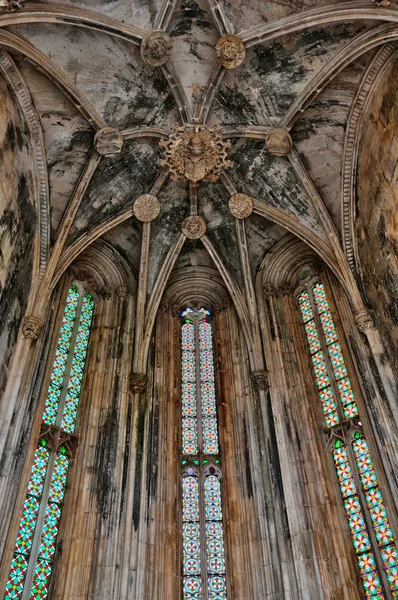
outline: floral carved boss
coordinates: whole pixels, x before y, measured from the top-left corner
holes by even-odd
[[[196,122],[192,125],[180,126],[174,126],[175,132],[169,138],[160,142],[160,146],[163,151],[163,158],[160,165],[169,167],[173,181],[186,178],[196,184],[200,180],[206,179],[214,182],[218,179],[222,170],[230,166],[230,162],[227,158],[231,143],[222,139],[218,132],[218,127],[208,128]]]

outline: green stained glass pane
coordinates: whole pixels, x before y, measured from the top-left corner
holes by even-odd
[[[332,427],[339,423],[339,419],[336,404],[334,400],[333,392],[329,386],[320,391],[319,394],[321,402],[322,409],[324,414],[325,422],[327,427]]]
[[[305,291],[300,294],[298,298],[299,306],[304,323],[305,323],[314,317],[312,309],[311,303],[308,292],[306,291]]]
[[[338,380],[342,378],[347,376],[347,370],[345,365],[343,356],[341,350],[340,344],[336,342],[328,347],[328,352],[329,356],[332,366],[335,378]]]
[[[27,564],[30,554],[38,517],[40,504],[47,472],[49,457],[49,452],[47,448],[39,444],[35,452],[33,463],[29,480],[27,494],[19,526],[14,550],[14,554],[6,586],[5,598],[20,598],[22,595],[27,569]]]
[[[318,388],[322,389],[323,388],[330,385],[330,382],[327,370],[325,359],[323,353],[320,351],[311,357],[314,372]]]
[[[321,342],[320,342],[315,322],[312,318],[312,320],[306,322],[305,327],[307,338],[308,343],[310,348],[310,353],[313,354],[321,349]]]
[[[52,568],[52,564],[44,560],[39,560],[36,564],[34,574],[31,592],[29,598],[30,600],[33,599],[37,600],[44,599],[48,598],[48,592],[51,575]]]
[[[22,597],[28,566],[28,559],[22,555],[15,555],[13,559],[5,590],[4,600],[20,600]]]
[[[351,385],[349,378],[345,378],[338,381],[337,384],[339,394],[342,405],[345,406],[351,404],[355,402],[354,394]]]
[[[358,409],[356,405],[356,404],[353,403],[344,407],[343,410],[344,416],[348,419],[350,419],[358,415]]]
[[[387,569],[386,572],[387,577],[391,590],[396,591],[398,591],[398,568],[394,566],[394,567]]]
[[[365,522],[361,512],[357,512],[356,514],[349,515],[348,522],[350,530],[355,533],[362,531],[367,528],[366,527]]]
[[[394,543],[381,549],[381,554],[383,562],[385,568],[390,568],[397,565],[398,563],[398,551]]]
[[[214,382],[214,363],[212,347],[212,331],[211,324],[203,320],[199,325],[199,352],[200,374],[201,400],[202,427],[203,449],[204,453],[209,455],[218,453],[219,449],[218,444],[218,428],[216,410]]]
[[[321,282],[317,282],[312,289],[316,306],[317,306],[318,313],[322,313],[330,310],[329,307],[324,286]]]
[[[199,494],[199,483],[192,467],[188,467],[187,471],[188,475],[182,479],[183,523],[183,579],[184,599],[195,600],[200,600],[202,597],[201,582],[201,556],[200,533]]]
[[[65,372],[73,329],[80,295],[77,287],[73,285],[69,290],[67,298],[61,327],[50,380],[50,384],[44,410],[43,419],[45,423],[54,425],[57,417],[60,394],[64,381]]]
[[[370,573],[377,570],[376,567],[375,560],[374,556],[372,552],[367,552],[357,556],[358,564],[361,575],[366,573]]]
[[[382,588],[380,580],[376,570],[372,572],[361,575],[362,580],[362,584],[366,595],[370,598],[374,598],[374,596],[378,594],[382,594]]]
[[[224,540],[223,536],[221,494],[220,482],[218,478],[214,473],[206,476],[204,485],[205,505],[206,537],[206,548],[209,598],[226,598],[225,563]],[[214,472],[214,468],[210,466],[210,472]]]
[[[325,341],[328,346],[339,339],[338,338],[333,319],[330,311],[320,313],[320,318],[322,330],[325,337]]]
[[[94,300],[90,297],[86,296],[83,301],[82,308],[74,352],[68,384],[68,389],[65,401],[65,405],[61,425],[61,429],[69,433],[74,433],[75,429],[80,392],[83,378],[86,357],[94,306]]]

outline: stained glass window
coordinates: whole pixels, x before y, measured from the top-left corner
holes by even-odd
[[[398,598],[398,554],[373,462],[358,416],[358,410],[339,340],[337,331],[327,298],[325,288],[322,282],[316,281],[308,283],[298,296],[298,302],[309,347],[315,379],[327,428],[337,430],[333,451],[333,458],[353,547],[355,551],[365,597],[379,600],[385,598],[384,589],[390,588],[392,596]]]
[[[210,312],[204,309],[195,310],[188,308],[183,311],[182,340],[182,453],[183,457],[182,486],[183,570],[183,600],[222,600],[227,599],[221,493],[221,466],[216,403],[212,330],[210,319]]]
[[[67,296],[42,418],[45,432],[46,425],[52,425],[51,436],[42,435],[37,446],[32,467],[25,501],[14,550],[14,554],[3,599],[10,600],[47,599],[57,540],[71,454],[70,449],[62,440],[74,433],[77,417],[78,405],[83,377],[94,306],[94,301],[91,294],[82,295],[76,285],[71,285]]]

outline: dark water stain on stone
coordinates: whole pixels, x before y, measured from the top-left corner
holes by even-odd
[[[220,108],[229,114],[233,114],[233,121],[239,124],[251,124],[255,122],[256,112],[255,108],[250,103],[249,99],[239,90],[228,86],[222,86],[218,91],[215,98],[215,103],[219,105]]]
[[[182,0],[180,8],[176,15],[176,21],[169,35],[176,37],[183,36],[189,34],[194,26],[198,27],[203,30],[208,30],[212,27],[211,23],[207,20],[208,16],[206,12],[202,9],[199,6],[194,0]]]

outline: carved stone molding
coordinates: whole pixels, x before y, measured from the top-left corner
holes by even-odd
[[[245,48],[241,38],[232,34],[226,34],[217,41],[216,48],[216,53],[219,64],[227,69],[233,69],[241,65],[245,57]]]
[[[23,320],[22,325],[22,329],[24,337],[28,339],[37,339],[42,332],[43,324],[41,320],[33,316],[26,316]]]
[[[94,137],[94,146],[98,153],[104,156],[113,156],[121,153],[122,148],[123,144],[123,138],[119,130],[115,128],[109,127],[104,127],[97,132]]]
[[[355,316],[355,321],[358,331],[365,334],[367,330],[375,330],[375,326],[371,312],[367,309],[361,309]]]
[[[228,140],[223,140],[220,135],[218,127],[210,128],[201,125],[196,121],[193,125],[179,126],[174,126],[175,132],[165,140],[161,140],[159,144],[164,154],[160,164],[169,168],[172,180],[187,179],[195,183],[204,179],[214,182],[218,179],[222,170],[230,166],[230,161],[226,159],[232,143]]]
[[[271,284],[265,284],[263,289],[263,293],[266,298],[273,297],[276,295],[276,291],[275,287]]]
[[[191,215],[184,220],[182,224],[182,231],[187,238],[192,239],[198,239],[202,237],[206,232],[206,224],[202,217],[195,215]]]
[[[131,389],[134,394],[139,394],[143,393],[146,389],[147,383],[147,378],[146,374],[138,373],[133,373],[131,376],[130,381]]]
[[[48,243],[50,227],[50,207],[48,178],[46,156],[43,132],[37,113],[33,105],[30,91],[15,64],[9,54],[4,50],[0,50],[0,71],[8,82],[14,93],[17,99],[29,128],[34,160],[36,168],[31,171],[36,173],[37,179],[37,209],[38,221],[40,229],[40,255],[39,259],[40,265],[40,271],[43,272],[46,266],[48,253]]]
[[[241,193],[236,193],[231,196],[229,200],[229,209],[232,216],[239,219],[244,219],[248,217],[252,214],[253,210],[253,199],[249,196],[245,194]]]
[[[142,40],[141,47],[141,55],[144,61],[149,65],[153,67],[158,67],[164,64],[170,57],[172,49],[172,41],[169,35],[165,31],[159,30],[155,30],[150,33]]]
[[[269,386],[268,379],[268,373],[265,371],[254,371],[256,372],[252,372],[250,377],[254,391],[258,392],[261,391],[267,391]]]
[[[143,194],[136,199],[134,203],[134,214],[137,219],[142,222],[150,222],[154,220],[159,214],[160,210],[160,204],[156,196],[149,194]]]
[[[273,155],[282,157],[288,155],[292,149],[293,145],[292,139],[288,131],[284,129],[278,128],[274,128],[268,135],[266,142],[266,147],[268,151]]]

